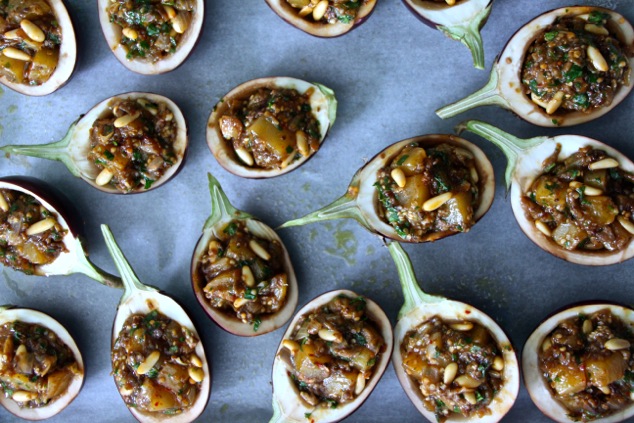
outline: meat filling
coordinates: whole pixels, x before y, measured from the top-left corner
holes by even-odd
[[[321,22],[329,24],[339,23],[348,24],[353,23],[358,13],[358,10],[368,2],[368,0],[286,0],[289,5],[298,10],[299,16],[311,21],[317,22]]]

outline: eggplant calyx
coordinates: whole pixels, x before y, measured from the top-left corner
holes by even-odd
[[[253,218],[253,216],[245,212],[236,209],[230,202],[219,182],[211,173],[208,173],[209,187],[211,198],[211,214],[205,223],[203,230],[207,230],[212,228],[219,222],[224,220],[243,219]]]
[[[484,49],[480,30],[484,25],[491,11],[492,5],[489,5],[472,18],[466,25],[458,25],[449,27],[440,25],[436,28],[449,38],[462,42],[471,52],[475,69],[484,69]]]
[[[336,118],[338,103],[335,94],[333,90],[317,82],[311,83],[316,86],[324,96],[326,98],[328,111],[329,127],[330,129],[334,124]]]
[[[76,273],[81,273],[98,282],[105,286],[121,289],[123,288],[123,283],[120,278],[101,269],[92,263],[89,259],[85,251],[81,242],[78,238],[75,238],[77,257],[76,266],[72,271]]]

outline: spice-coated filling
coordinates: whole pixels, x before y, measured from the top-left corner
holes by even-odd
[[[353,400],[364,391],[367,381],[373,376],[374,368],[385,348],[385,342],[376,324],[366,314],[366,300],[362,297],[352,298],[344,295],[340,295],[304,316],[297,324],[290,338],[283,341],[283,345],[291,354],[292,369],[288,372],[298,389],[302,400],[311,406],[333,408]]]
[[[478,176],[473,155],[466,150],[447,144],[442,144],[426,149],[417,143],[412,143],[407,146],[385,167],[378,171],[376,184],[381,216],[405,240],[416,242],[435,239],[454,233],[468,231],[474,223],[473,213],[479,201]]]
[[[0,263],[4,265],[28,274],[34,274],[36,266],[48,264],[52,262],[63,252],[67,251],[62,240],[66,232],[52,213],[43,206],[33,197],[27,194],[12,190],[0,189]]]
[[[552,332],[547,335],[539,351],[539,368],[550,389],[552,396],[565,406],[572,421],[589,421],[609,416],[618,412],[632,404],[634,388],[634,360],[632,356],[634,340],[631,326],[612,314],[608,308],[589,315],[580,315],[564,320]]]
[[[223,136],[232,146],[238,159],[245,165],[268,169],[283,169],[300,158],[310,156],[318,150],[321,136],[320,125],[313,112],[310,102],[311,88],[303,95],[294,89],[276,88],[259,88],[246,98],[234,100],[225,100],[228,104],[228,111],[219,120],[220,129]]]
[[[13,83],[36,86],[43,84],[49,79],[57,67],[60,47],[62,40],[62,30],[49,3],[44,0],[2,0],[0,4],[0,75],[5,77]]]
[[[419,386],[424,405],[428,410],[434,412],[438,421],[442,422],[458,414],[468,417],[480,418],[491,413],[489,407],[504,384],[503,374],[504,362],[500,347],[493,338],[487,328],[475,322],[465,321],[445,321],[437,315],[406,334],[400,347],[403,360],[402,365],[405,371]]]
[[[48,405],[66,393],[74,378],[83,374],[83,370],[79,366],[72,351],[54,332],[42,325],[15,321],[0,325],[0,388],[0,393],[7,398],[11,398],[24,408],[36,408]]]
[[[567,250],[604,251],[617,251],[626,248],[630,242],[634,233],[634,224],[631,219],[634,208],[634,175],[619,168],[619,162],[601,150],[585,147],[563,160],[558,159],[560,148],[559,144],[554,153],[543,164],[543,173],[537,177],[522,198],[522,203],[529,217],[535,222],[536,228],[558,245]]]
[[[127,52],[126,57],[130,60],[142,60],[154,63],[172,55],[179,48],[184,34],[187,30],[195,12],[195,0],[110,0],[107,10],[110,22],[121,27],[122,34],[120,42]]]
[[[127,318],[114,344],[112,352],[112,370],[117,387],[127,406],[145,413],[164,414],[170,415],[179,414],[190,408],[196,401],[204,375],[201,358],[197,356],[195,349],[200,341],[195,334],[175,321],[155,310],[147,314],[134,314]]]
[[[541,32],[530,47],[525,56],[522,73],[522,81],[526,95],[550,114],[557,112],[578,111],[588,112],[603,107],[609,106],[620,86],[630,84],[631,72],[628,62],[627,52],[617,38],[609,30],[611,16],[598,10],[584,15],[559,17],[552,25]]]
[[[253,324],[254,332],[258,330],[262,317],[278,312],[286,302],[288,285],[288,276],[284,270],[284,253],[281,244],[276,240],[263,239],[252,234],[243,222],[234,220],[225,226],[218,237],[209,241],[207,252],[202,256],[199,267],[204,279],[203,291],[211,307],[221,309],[235,316],[244,323]]]
[[[321,22],[331,24],[338,23],[349,24],[354,22],[360,8],[366,4],[370,0],[286,0],[286,2],[294,8],[298,9],[299,16],[314,22]]]
[[[151,188],[152,184],[162,177],[165,173],[177,160],[174,146],[177,136],[178,126],[173,113],[165,103],[152,101],[142,98],[135,99],[115,99],[109,106],[107,112],[94,122],[90,132],[90,152],[88,157],[101,172],[96,179],[97,184],[103,186],[111,186],[123,192]]]

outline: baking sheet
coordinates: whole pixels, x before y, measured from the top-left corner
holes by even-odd
[[[162,76],[140,76],[125,69],[110,52],[99,27],[95,1],[66,0],[79,40],[79,59],[73,79],[58,92],[43,98],[27,98],[0,85],[0,144],[51,142],[62,138],[71,122],[104,98],[129,91],[152,91],[169,97],[181,107],[189,123],[191,145],[186,166],[174,180],[157,190],[134,196],[106,195],[75,178],[59,163],[23,157],[0,158],[0,175],[33,175],[61,188],[82,212],[87,230],[87,245],[94,263],[112,272],[116,272],[100,235],[99,224],[108,223],[141,280],[159,287],[187,306],[201,334],[212,367],[213,381],[210,401],[201,420],[219,422],[268,421],[271,415],[270,375],[273,357],[284,329],[254,338],[238,338],[219,329],[198,306],[190,285],[189,267],[192,252],[210,210],[206,173],[211,172],[218,178],[235,206],[261,218],[273,227],[329,203],[344,193],[354,172],[381,149],[401,139],[429,133],[452,133],[455,125],[468,117],[484,120],[521,137],[572,133],[600,139],[634,158],[631,132],[633,96],[598,121],[570,128],[547,129],[535,127],[496,107],[480,108],[443,122],[432,111],[485,85],[493,59],[520,24],[549,9],[570,5],[564,1],[496,1],[483,33],[487,71],[474,70],[467,48],[422,24],[399,0],[381,0],[365,25],[337,39],[316,39],[283,22],[263,1],[208,0],[206,22],[198,46],[182,67]],[[597,269],[571,264],[551,256],[532,244],[515,223],[502,179],[506,161],[498,149],[476,136],[464,136],[482,148],[493,163],[497,179],[495,201],[489,212],[471,231],[430,244],[406,246],[424,290],[470,303],[491,315],[505,329],[519,352],[532,329],[550,312],[574,301],[602,299],[633,303],[631,280],[634,261]],[[340,102],[337,122],[317,155],[297,171],[270,180],[246,180],[225,172],[213,158],[205,142],[205,124],[215,102],[233,87],[252,78],[282,74],[322,83],[334,89]],[[62,322],[75,337],[86,362],[86,381],[78,398],[50,422],[133,422],[110,377],[110,330],[121,291],[104,287],[81,275],[43,278],[31,277],[0,268],[0,302],[41,309]],[[279,231],[292,256],[300,285],[299,306],[329,289],[350,288],[379,302],[394,324],[402,299],[396,269],[380,240],[347,219]],[[422,419],[401,388],[390,365],[369,400],[346,422],[418,421]],[[530,400],[523,385],[516,403],[504,422],[548,422]],[[634,1],[578,2],[615,8],[633,22]],[[0,407],[0,421],[19,421]]]

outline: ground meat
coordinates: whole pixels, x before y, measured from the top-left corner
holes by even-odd
[[[634,388],[634,361],[632,357],[634,337],[629,326],[606,309],[597,312],[589,316],[581,315],[563,321],[546,337],[539,352],[539,367],[551,390],[552,395],[568,409],[572,421],[589,421],[609,416],[632,404],[631,392]]]
[[[403,360],[404,371],[419,384],[425,407],[435,413],[437,420],[443,423],[453,412],[468,417],[481,417],[490,414],[489,406],[504,383],[502,376],[504,361],[499,347],[487,329],[477,323],[465,321],[448,322],[436,316],[406,334],[400,347]]]
[[[537,177],[521,200],[527,214],[535,223],[537,228],[560,246],[569,250],[601,250],[616,251],[626,248],[631,240],[634,227],[631,220],[634,203],[634,185],[629,174],[618,167],[618,162],[608,156],[604,151],[589,147],[585,147],[564,160],[557,160],[558,151],[544,162],[544,173]]]
[[[385,167],[378,172],[376,186],[381,207],[380,214],[396,231],[403,239],[416,242],[436,239],[449,234],[468,231],[474,223],[473,212],[479,202],[479,192],[476,178],[478,177],[473,156],[465,150],[444,143],[426,150],[416,142],[407,146]]]
[[[597,11],[581,16],[566,16],[557,19],[554,24],[542,31],[537,37],[526,53],[522,73],[522,81],[525,93],[536,103],[545,108],[547,113],[574,111],[587,112],[610,105],[619,87],[630,83],[630,70],[626,52],[619,41],[608,30],[610,15]]]

